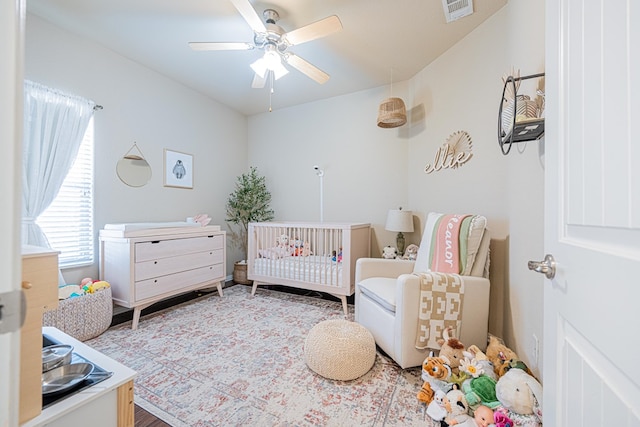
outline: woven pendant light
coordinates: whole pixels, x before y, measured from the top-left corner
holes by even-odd
[[[384,100],[383,100],[379,107],[377,125],[382,128],[392,128],[399,127],[405,124],[407,121],[406,109],[404,101],[400,98],[396,97],[390,97]],[[392,70],[391,71],[391,80],[390,91],[392,92],[393,79]]]
[[[382,128],[393,128],[401,126],[405,124],[407,120],[405,104],[401,98],[392,97],[386,99],[380,104],[377,122],[377,125]]]

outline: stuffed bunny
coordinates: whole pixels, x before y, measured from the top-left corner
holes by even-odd
[[[514,422],[516,426],[531,427],[537,427],[542,426],[542,386],[535,378],[523,370],[515,368],[506,372],[498,381],[496,385],[496,396],[504,408],[508,410],[508,415]]]

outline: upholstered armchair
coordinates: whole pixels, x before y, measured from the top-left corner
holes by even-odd
[[[432,241],[435,233],[437,241],[442,214],[430,213],[427,218],[426,224],[416,260],[361,258],[356,262],[355,320],[367,328],[373,335],[377,345],[403,369],[420,365],[431,350],[416,348],[416,337],[418,333],[421,292],[421,276],[434,274],[432,253],[438,249],[432,249]],[[487,343],[490,284],[488,277],[489,263],[489,244],[490,238],[484,217],[475,215],[469,218],[466,233],[461,232],[459,274],[464,285],[463,302],[456,335],[465,346],[475,345],[484,350]]]

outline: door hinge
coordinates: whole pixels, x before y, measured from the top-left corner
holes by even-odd
[[[22,290],[9,291],[11,292],[0,293],[0,334],[15,332],[21,328],[24,322],[26,314],[26,300]]]

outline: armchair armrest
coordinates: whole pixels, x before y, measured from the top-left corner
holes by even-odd
[[[372,277],[377,277],[396,278],[401,275],[404,274],[412,273],[414,267],[415,261],[411,260],[372,258],[359,258],[356,263],[355,282],[358,283],[363,280]]]

